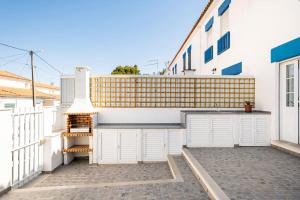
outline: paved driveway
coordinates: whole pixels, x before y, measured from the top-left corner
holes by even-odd
[[[53,174],[43,179],[39,179],[35,184],[30,185],[23,189],[14,190],[3,196],[3,200],[36,200],[40,199],[55,200],[65,200],[120,199],[160,199],[164,200],[171,199],[185,200],[204,199],[209,199],[206,193],[193,175],[185,160],[181,156],[173,158],[184,180],[183,182],[174,182],[170,181],[170,172],[166,167],[166,163],[151,164],[143,167],[143,165],[134,165],[106,166],[98,168],[82,163],[76,163],[70,166],[62,168]],[[87,183],[88,179],[100,182],[112,182],[117,185],[104,186],[88,183]],[[131,183],[136,183],[131,176],[144,180],[137,184],[131,185]],[[113,176],[120,175],[121,177],[117,178]],[[97,171],[102,169],[104,172]],[[72,180],[75,181],[72,186]],[[96,177],[92,177],[94,173]],[[114,170],[116,174],[112,173]],[[67,177],[71,178],[69,181]],[[58,182],[61,180],[62,184]],[[79,185],[82,179],[81,185]]]
[[[241,147],[239,148],[194,148],[189,149],[193,155],[231,199],[264,199],[268,200],[279,199],[300,200],[300,159],[270,147]]]

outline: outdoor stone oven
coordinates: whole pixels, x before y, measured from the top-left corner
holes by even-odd
[[[63,148],[64,156],[64,164],[68,164],[76,157],[89,157],[89,162],[92,163],[92,156],[93,126],[94,128],[93,119],[95,111],[90,101],[89,96],[89,69],[84,67],[77,67],[75,74],[75,98],[73,103],[70,107],[65,113],[66,117],[66,130],[63,134],[64,140],[64,150]]]

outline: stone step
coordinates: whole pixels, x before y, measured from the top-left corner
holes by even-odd
[[[273,140],[271,143],[271,145],[272,147],[277,149],[288,153],[294,155],[298,157],[300,157],[300,145],[298,144],[296,144],[284,141],[277,140]]]

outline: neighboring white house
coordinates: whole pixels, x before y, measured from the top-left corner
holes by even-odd
[[[294,0],[210,0],[208,4],[174,57],[170,63],[169,68],[169,75],[174,74],[186,75],[190,74],[201,75],[210,75],[214,74],[219,75],[250,75],[256,77],[256,109],[272,111],[271,124],[272,140],[280,139],[299,144],[299,109],[298,102],[299,96],[297,92],[299,88],[298,73],[299,65],[300,47],[300,1]],[[295,58],[290,62],[283,62],[292,58]],[[289,88],[284,84],[289,83]]]
[[[24,107],[32,105],[32,97],[31,80],[25,77],[6,71],[0,70],[0,108],[5,108]],[[56,86],[50,84],[40,83],[35,83],[36,91],[36,105],[56,105],[59,103],[60,93],[60,88]]]

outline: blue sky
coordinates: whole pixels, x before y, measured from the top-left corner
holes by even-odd
[[[65,74],[72,74],[76,65],[90,66],[93,74],[109,74],[116,65],[139,65],[143,73],[151,73],[156,71],[156,66],[145,66],[148,60],[158,59],[160,68],[163,68],[166,61],[171,60],[203,9],[208,0],[105,0],[54,0],[48,1],[28,0],[24,1],[12,0],[0,0],[0,42],[27,49],[41,50],[40,55]],[[0,46],[0,68],[27,76],[31,73],[29,66],[25,65],[28,61],[28,55],[22,55],[6,58],[2,57],[23,53]],[[40,61],[36,59],[38,81],[59,83],[59,74]]]

